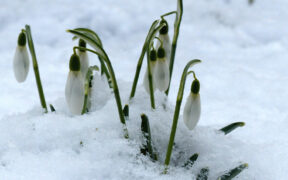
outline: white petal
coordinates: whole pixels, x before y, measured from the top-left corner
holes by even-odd
[[[86,51],[84,52],[78,51],[78,53],[80,61],[80,68],[81,68],[80,70],[82,74],[82,76],[85,80],[86,76],[89,66],[89,60],[88,55]]]
[[[144,76],[143,83],[145,89],[148,94],[150,94],[149,82],[148,73],[148,68],[146,68],[146,71]],[[151,66],[151,71],[153,79],[153,92],[155,91],[156,87],[155,81],[155,77],[154,73],[156,64],[155,62],[151,62],[150,64]]]
[[[66,101],[69,109],[71,113],[76,115],[80,115],[82,112],[84,101],[84,81],[81,72],[76,72],[70,71],[67,79],[65,91]]]
[[[163,43],[163,47],[165,51],[165,54],[168,65],[170,64],[171,48],[171,44],[170,39],[168,33],[164,35],[160,34],[159,33],[159,38]],[[158,41],[157,40],[156,48],[157,50],[160,46],[162,44]]]
[[[13,66],[14,72],[15,77],[18,82],[24,82],[26,80],[29,70],[29,57],[28,52],[26,46],[20,47],[22,46],[17,46],[13,62]]]
[[[102,108],[107,102],[109,98],[111,93],[107,79],[105,75],[101,76],[96,72],[94,75],[92,83],[91,98],[91,102],[93,103],[91,107],[92,110],[97,110]]]
[[[169,67],[167,62],[165,58],[160,58],[162,59],[158,59],[157,62],[154,74],[155,74],[155,79],[156,87],[161,91],[166,91],[168,88],[170,79],[169,74]]]
[[[183,117],[185,125],[191,130],[194,129],[198,122],[200,118],[201,110],[200,94],[195,95],[197,94],[190,93],[190,94],[188,97],[184,108]]]

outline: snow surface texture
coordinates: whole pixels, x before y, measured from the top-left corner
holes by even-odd
[[[151,112],[149,105],[149,98],[142,86],[138,86],[135,97],[130,108],[130,119],[127,124],[131,139],[127,141],[123,136],[114,98],[110,92],[103,93],[101,103],[106,104],[101,108],[93,106],[94,111],[83,116],[71,116],[67,109],[64,97],[65,83],[69,69],[68,65],[73,45],[77,44],[71,41],[72,36],[64,30],[79,27],[88,27],[96,31],[100,36],[113,64],[119,84],[123,105],[127,102],[136,65],[148,30],[152,22],[162,14],[176,9],[176,0],[117,0],[98,1],[92,0],[81,1],[63,0],[40,1],[32,0],[0,0],[0,31],[1,79],[0,100],[0,179],[9,180],[47,180],[138,179],[195,179],[194,175],[203,167],[210,167],[210,179],[214,179],[224,171],[236,166],[241,162],[249,162],[249,168],[238,177],[242,180],[286,180],[288,165],[288,143],[287,139],[288,113],[287,68],[288,50],[287,12],[288,1],[284,0],[273,1],[269,0],[262,0],[249,7],[246,1],[195,0],[184,0],[184,14],[178,43],[174,73],[167,111],[163,110],[161,103],[164,98],[161,93],[156,92],[157,111]],[[193,132],[187,130],[180,115],[175,142],[178,148],[173,151],[170,173],[166,175],[160,175],[168,141],[173,112],[181,74],[186,63],[193,58],[203,59],[203,63],[194,67],[201,84],[202,115],[198,125]],[[26,83],[18,84],[14,78],[12,67],[12,62],[19,32],[26,23],[31,25],[40,72],[47,103],[52,103],[56,109],[57,113],[42,114],[33,72],[31,67]],[[139,154],[139,147],[141,143],[140,113],[146,113],[150,120],[153,142],[160,154],[160,163],[153,163],[146,157]],[[226,136],[215,132],[218,129],[234,121],[246,121],[246,126],[237,130]],[[178,161],[180,166],[191,154],[198,152],[200,157],[190,171],[176,166],[180,151],[184,152]],[[189,91],[192,75],[186,85],[182,108]],[[94,55],[89,55],[91,64],[99,62]],[[145,70],[143,68],[138,82],[142,82]],[[172,17],[167,20],[171,23]],[[108,101],[104,103],[106,97]]]

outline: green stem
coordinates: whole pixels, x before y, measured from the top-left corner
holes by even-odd
[[[103,51],[105,58],[99,58],[100,61],[103,60],[103,63],[106,62],[108,69],[110,73],[113,86],[114,93],[116,102],[119,115],[120,119],[120,121],[124,126],[124,136],[125,138],[129,138],[128,130],[126,126],[126,123],[123,111],[122,112],[122,107],[120,95],[117,82],[116,79],[114,71],[110,61],[107,55],[104,50]],[[101,57],[102,56],[101,53],[97,52],[98,51],[93,51],[93,50],[81,47],[73,47],[76,48],[81,49],[85,49],[85,50],[93,53]],[[74,32],[73,30],[69,30],[69,32]],[[85,38],[81,37],[82,38],[85,40]]]
[[[165,16],[168,16],[172,14],[176,14],[177,17],[177,11],[172,11],[167,13],[166,13],[160,16],[162,20]]]
[[[153,78],[151,70],[151,65],[150,54],[150,50],[148,50],[147,55],[147,60],[148,76],[149,85],[150,97],[150,101],[152,109],[155,109],[155,105],[154,92],[153,82]]]
[[[26,25],[25,28],[28,41],[28,44],[32,59],[34,72],[37,86],[40,100],[43,109],[46,114],[48,112],[46,103],[44,94],[40,77],[36,55],[34,47],[34,42],[33,44],[32,36],[31,32],[30,27],[29,25]]]
[[[182,75],[178,92],[176,104],[174,113],[173,122],[170,135],[169,141],[166,154],[165,165],[166,166],[164,172],[165,175],[167,172],[170,161],[171,156],[176,132],[178,122],[179,114],[183,97],[187,74],[189,68],[195,64],[201,62],[201,60],[199,60],[195,59],[188,62],[183,71]]]
[[[140,72],[142,65],[144,56],[148,49],[150,43],[153,39],[156,34],[164,25],[165,24],[161,24],[156,28],[155,28],[159,21],[160,20],[155,20],[152,24],[148,33],[145,40],[144,44],[142,48],[141,54],[138,61],[134,78],[130,95],[130,99],[132,99],[133,98],[135,94],[138,81]]]
[[[179,34],[180,26],[182,20],[183,10],[183,5],[182,0],[178,0],[178,6],[179,12],[178,10],[177,15],[175,21],[174,28],[174,32],[172,44],[171,50],[170,61],[169,70],[170,74],[170,80],[168,88],[165,93],[166,93],[167,97],[168,96],[170,88],[171,81],[173,72],[174,62],[176,51],[178,38]]]

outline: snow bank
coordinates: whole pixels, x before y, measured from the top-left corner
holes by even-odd
[[[153,112],[149,107],[149,99],[143,88],[139,86],[130,108],[130,119],[127,124],[131,138],[128,142],[123,137],[113,95],[106,93],[108,100],[103,108],[95,107],[89,114],[82,116],[71,116],[66,108],[64,96],[64,89],[68,71],[68,63],[72,50],[71,35],[64,31],[69,28],[80,27],[89,27],[98,33],[111,60],[120,86],[120,92],[123,103],[127,102],[132,80],[145,36],[152,21],[164,13],[175,9],[176,4],[174,0],[158,1],[149,0],[144,2],[132,0],[112,1],[98,1],[88,0],[83,3],[68,0],[38,1],[31,0],[23,1],[1,0],[0,5],[0,38],[4,43],[0,44],[1,65],[0,72],[1,77],[0,100],[0,133],[0,173],[2,179],[82,179],[193,179],[200,168],[208,166],[210,170],[210,179],[215,179],[221,172],[236,166],[241,162],[249,162],[249,168],[238,177],[242,180],[260,179],[264,180],[287,179],[288,157],[287,124],[287,83],[288,33],[286,29],[288,13],[286,9],[288,2],[283,0],[272,2],[268,0],[257,1],[253,6],[248,7],[245,1],[221,1],[217,0],[193,1],[184,0],[184,14],[177,49],[174,76],[166,110],[162,108],[163,95],[156,93],[157,111]],[[181,115],[175,141],[177,148],[173,151],[170,174],[165,176],[161,175],[170,131],[171,121],[181,73],[188,60],[195,58],[203,59],[203,63],[194,68],[201,83],[202,115],[198,126],[191,132],[184,127]],[[43,115],[39,107],[39,101],[33,71],[29,73],[27,80],[24,84],[16,84],[12,70],[12,61],[18,34],[25,24],[31,25],[44,91],[48,102],[53,104],[58,112]],[[138,152],[141,141],[140,126],[140,113],[146,113],[150,120],[153,142],[159,153],[160,163],[153,163]],[[246,126],[226,136],[215,131],[234,121],[246,121]],[[178,166],[194,152],[199,152],[199,158],[191,170],[186,170]],[[91,64],[99,62],[90,54]],[[185,98],[192,78],[188,79]],[[142,69],[141,81],[145,73]],[[181,153],[181,158],[176,160]]]

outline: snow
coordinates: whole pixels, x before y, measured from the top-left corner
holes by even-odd
[[[176,0],[143,1],[127,0],[115,1],[111,0],[103,1],[88,0],[84,1],[60,0],[43,1],[27,0],[0,0],[0,7],[0,49],[1,61],[0,73],[1,77],[0,100],[0,178],[6,180],[47,179],[51,180],[136,179],[193,179],[202,167],[209,167],[210,171],[209,179],[215,179],[225,171],[246,161],[250,166],[240,174],[238,179],[245,180],[259,179],[264,180],[284,180],[288,178],[286,171],[288,167],[287,114],[287,65],[288,51],[287,10],[288,1],[280,0],[273,2],[268,0],[256,1],[254,5],[248,6],[246,1],[211,0],[193,1],[183,0],[184,11],[178,44],[171,88],[166,109],[162,106],[165,96],[156,90],[156,111],[150,110],[149,97],[141,84],[146,69],[142,69],[135,97],[130,104],[130,116],[127,122],[130,140],[124,139],[114,97],[107,87],[98,95],[94,93],[91,112],[82,116],[73,116],[69,113],[65,100],[64,90],[69,69],[68,65],[73,46],[77,44],[71,40],[72,36],[64,30],[79,27],[87,27],[97,31],[112,62],[118,82],[123,105],[127,103],[135,70],[145,37],[152,22],[162,14],[176,9]],[[190,132],[183,123],[182,112],[193,76],[188,77],[186,86],[175,140],[176,146],[172,154],[171,167],[168,175],[162,175],[163,167],[181,73],[189,59],[202,59],[203,63],[195,65],[194,69],[201,84],[200,90],[202,107],[201,117],[198,126]],[[32,66],[25,82],[20,84],[16,82],[13,72],[13,60],[18,34],[25,24],[30,25],[38,59],[39,67],[47,104],[53,104],[57,113],[42,114]],[[140,128],[141,121],[140,117],[141,113],[147,114],[150,122],[153,144],[159,153],[159,162],[154,163],[139,153],[142,140]],[[247,125],[225,136],[216,130],[235,121],[244,121]],[[199,153],[199,158],[189,171],[180,167],[193,153]],[[89,54],[90,64],[99,64],[96,56]],[[172,24],[172,16],[166,19]],[[101,97],[99,104],[96,97]]]

